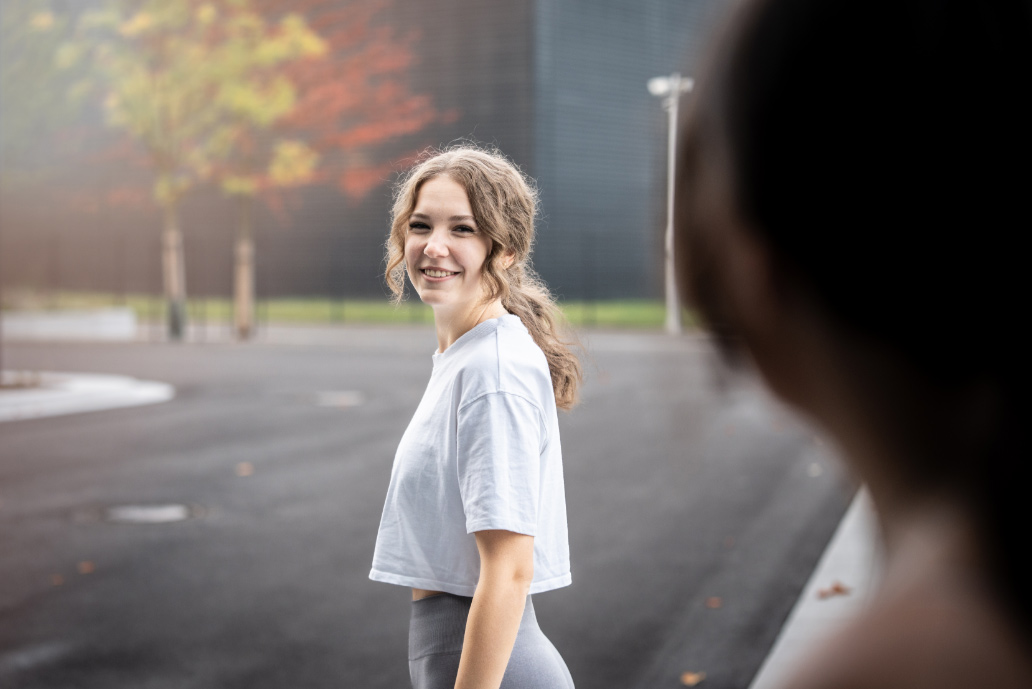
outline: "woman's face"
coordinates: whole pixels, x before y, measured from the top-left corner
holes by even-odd
[[[470,311],[478,305],[482,297],[482,270],[492,242],[477,226],[465,189],[451,178],[441,175],[424,182],[418,194],[406,234],[404,254],[409,278],[423,302],[437,309],[443,307],[450,311]]]

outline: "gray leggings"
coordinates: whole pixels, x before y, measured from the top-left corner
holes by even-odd
[[[409,637],[409,667],[413,689],[453,689],[458,670],[466,622],[473,599],[445,593],[413,601]],[[573,689],[574,684],[563,659],[538,626],[531,598],[528,596],[515,644],[502,680],[501,689]]]

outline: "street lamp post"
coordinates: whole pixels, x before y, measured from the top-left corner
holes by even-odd
[[[664,329],[671,334],[677,334],[681,332],[680,306],[678,302],[673,250],[674,236],[673,231],[675,162],[676,158],[676,133],[678,121],[678,105],[681,94],[690,91],[694,81],[675,72],[669,76],[661,76],[650,79],[647,84],[650,94],[661,99],[668,114],[667,190],[667,218],[664,247],[666,316]]]

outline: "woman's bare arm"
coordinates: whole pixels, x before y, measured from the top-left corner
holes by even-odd
[[[480,558],[480,574],[466,626],[462,652],[455,689],[497,689],[500,685],[516,638],[533,575],[533,537],[502,530],[475,532]]]

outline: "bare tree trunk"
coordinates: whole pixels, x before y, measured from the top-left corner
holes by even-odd
[[[234,320],[237,339],[245,340],[252,336],[254,330],[255,252],[252,227],[252,196],[240,194],[238,202],[238,221],[235,247],[234,286]]]
[[[185,264],[183,250],[183,240],[177,218],[175,201],[164,204],[164,226],[162,235],[163,271],[164,290],[168,305],[168,335],[171,340],[182,340],[185,332],[186,322],[186,305]]]

